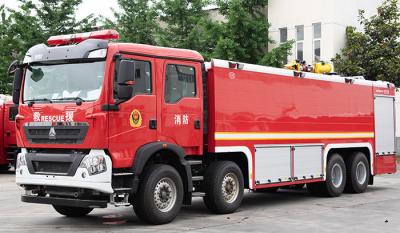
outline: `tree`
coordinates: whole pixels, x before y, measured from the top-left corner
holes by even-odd
[[[199,47],[199,45],[195,43],[200,41],[195,37],[205,28],[201,26],[210,26],[210,21],[206,21],[206,14],[203,8],[208,5],[208,0],[162,0],[156,5],[159,11],[160,19],[162,25],[160,33],[160,44],[164,46],[191,49],[195,49]]]
[[[347,44],[345,48],[341,50],[341,54],[337,54],[332,60],[338,73],[349,76],[362,75],[369,80],[383,80],[393,82],[396,86],[400,85],[400,13],[397,6],[398,0],[385,0],[382,5],[377,8],[377,13],[378,14],[366,19],[364,10],[359,12],[359,24],[363,27],[363,31],[358,31],[353,27],[348,27],[346,31]]]
[[[267,20],[266,13],[266,7],[269,0],[216,0],[221,13],[227,20],[221,23],[222,32],[216,44],[215,50],[212,55],[215,57],[231,60],[235,60],[250,63],[281,67],[286,63],[287,57],[290,53],[293,43],[292,41],[287,42],[268,52],[267,47],[269,43],[273,43],[269,36],[268,30],[270,26]]]
[[[291,51],[294,43],[295,41],[294,40],[290,40],[273,49],[269,52],[265,54],[263,58],[257,64],[271,66],[281,68],[287,63],[287,59],[290,54],[291,56]]]
[[[159,25],[157,19],[157,12],[154,6],[156,4],[152,1],[148,0],[118,0],[119,7],[121,8],[122,12],[117,12],[113,10],[114,17],[116,18],[116,23],[109,19],[106,19],[106,27],[114,28],[118,28],[121,36],[120,41],[156,45],[156,35],[159,29]]]
[[[11,88],[9,84],[12,80],[12,78],[7,75],[6,76],[7,69],[9,65],[12,58],[12,53],[10,52],[12,48],[12,41],[10,37],[8,35],[10,24],[10,20],[8,16],[7,15],[8,13],[3,4],[0,7],[0,64],[0,93],[9,93]]]
[[[251,63],[258,63],[265,54],[268,43],[271,42],[268,35],[268,31],[269,25],[263,11],[265,8],[268,2],[267,0],[248,0],[244,1],[240,0],[218,0],[217,3],[220,8],[220,12],[226,18],[226,22],[222,22],[222,35],[217,43],[213,56],[230,60],[234,60]]]

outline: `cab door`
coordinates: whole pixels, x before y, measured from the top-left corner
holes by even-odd
[[[203,136],[203,118],[202,114],[203,110],[201,76],[201,66],[199,62],[171,60],[164,61],[162,78],[163,88],[162,98],[160,98],[161,120],[161,128],[159,134],[159,139],[173,142],[184,149],[186,154],[202,154]]]
[[[115,72],[113,84],[113,93],[110,97],[110,103],[114,103],[118,101],[116,96],[117,86],[117,75],[118,65],[122,60],[126,59],[135,61],[135,81],[133,85],[133,96],[128,100],[123,102],[118,105],[118,110],[109,111],[109,150],[113,157],[113,163],[114,167],[127,167],[131,165],[137,149],[141,146],[147,143],[156,141],[156,127],[150,126],[151,122],[156,122],[156,102],[154,64],[154,59],[149,57],[137,56],[123,54],[115,63]]]

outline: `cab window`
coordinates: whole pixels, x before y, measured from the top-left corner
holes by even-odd
[[[195,68],[191,66],[172,64],[168,64],[166,68],[165,94],[165,103],[176,103],[181,99],[185,97],[196,97],[196,85],[195,72]]]
[[[135,73],[136,71],[135,83],[133,86],[133,96],[140,94],[148,95],[152,93],[152,79],[151,68],[151,64],[149,61],[135,60]],[[117,99],[117,82],[119,63],[121,62],[117,62],[116,65],[115,69],[114,88],[114,99]]]

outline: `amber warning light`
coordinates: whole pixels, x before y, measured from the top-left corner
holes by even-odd
[[[51,36],[47,41],[48,45],[53,46],[59,45],[76,44],[88,39],[106,39],[104,40],[118,39],[119,37],[119,33],[115,30],[102,30],[98,31],[88,32],[82,33],[63,35]]]

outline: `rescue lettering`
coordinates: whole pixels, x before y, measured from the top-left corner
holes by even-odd
[[[33,116],[33,120],[36,122],[73,122],[74,120],[74,112],[72,111],[66,111],[64,115],[42,115],[38,112],[34,112]]]

